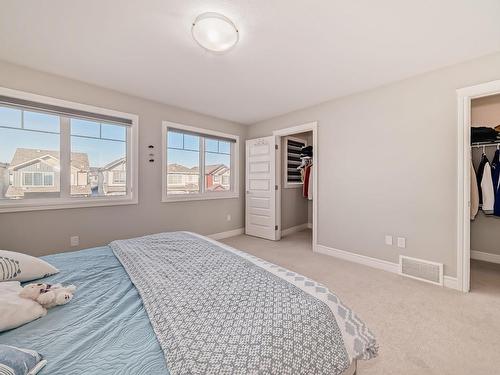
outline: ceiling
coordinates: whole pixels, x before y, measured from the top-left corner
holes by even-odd
[[[0,0],[0,59],[210,115],[242,123],[249,124],[338,97],[357,92],[500,50],[500,0],[350,0],[226,0],[71,0]],[[240,41],[234,49],[223,55],[214,55],[200,48],[191,37],[190,26],[198,14],[208,11],[220,12],[232,19],[240,31]]]

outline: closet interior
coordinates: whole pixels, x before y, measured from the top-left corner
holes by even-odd
[[[500,94],[471,100],[471,186],[470,213],[471,217],[470,238],[471,258],[492,263],[500,263],[500,138]],[[471,289],[474,289],[474,278],[472,273],[471,282]],[[496,267],[491,268],[500,271],[500,264]]]
[[[310,231],[312,227],[312,213],[313,183],[312,168],[314,161],[314,152],[312,144],[312,131],[302,133],[294,134],[290,136],[285,136],[281,138],[282,161],[281,192],[281,229],[282,237],[299,231],[306,230]]]

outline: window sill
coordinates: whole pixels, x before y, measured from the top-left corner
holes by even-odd
[[[23,201],[17,201],[20,203],[0,202],[0,213],[35,211],[45,210],[66,209],[78,208],[99,207],[107,206],[128,205],[138,204],[137,198],[131,197],[121,197],[113,198],[108,197],[104,198],[76,199],[54,200],[45,200],[41,202]]]
[[[290,184],[288,183],[286,184],[285,184],[282,186],[286,189],[292,189],[290,188],[298,189],[298,188],[302,189],[303,187],[303,183]]]
[[[230,192],[232,193],[212,193],[200,195],[192,195],[180,196],[182,195],[176,196],[162,196],[162,202],[165,203],[177,202],[198,201],[203,200],[226,199],[230,199],[239,198],[239,193]]]

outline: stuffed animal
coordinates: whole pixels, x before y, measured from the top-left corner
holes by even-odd
[[[38,302],[44,308],[48,309],[58,305],[63,305],[69,302],[73,297],[74,292],[76,291],[76,287],[73,285],[63,287],[61,284],[51,284],[40,283],[36,284],[27,284],[19,293],[19,295],[24,298],[28,298]]]

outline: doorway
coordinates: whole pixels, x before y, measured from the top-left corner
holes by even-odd
[[[303,224],[312,229],[312,250],[316,252],[318,220],[318,159],[318,122],[310,122],[304,124],[274,131],[272,136],[246,140],[246,175],[245,179],[246,189],[246,195],[245,234],[276,241],[281,239],[282,234],[287,235],[290,231],[283,230],[282,209],[283,165],[283,158],[284,154],[281,146],[285,137],[294,138],[295,135],[311,134],[308,140],[313,151],[313,159],[310,167],[312,196],[310,214],[311,221]]]
[[[471,214],[471,203],[474,204],[471,200],[471,193],[475,188],[471,188],[471,183],[475,177],[471,169],[471,162],[473,155],[472,148],[477,145],[481,150],[483,145],[473,144],[471,142],[472,108],[473,102],[481,99],[495,96],[500,94],[500,80],[498,80],[457,90],[458,100],[458,127],[459,131],[458,144],[458,189],[457,242],[457,289],[465,292],[469,292],[471,287],[471,255],[476,255],[476,250],[471,253],[471,219],[474,213]],[[486,144],[483,151],[486,155]],[[479,222],[485,219],[482,217]]]

